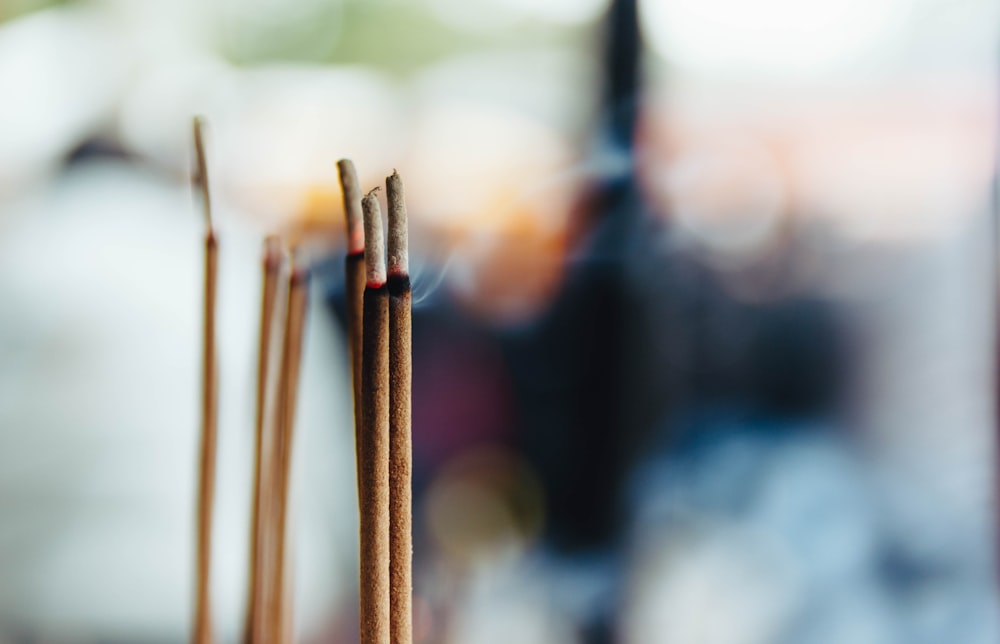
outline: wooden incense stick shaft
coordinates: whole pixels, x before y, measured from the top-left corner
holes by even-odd
[[[207,229],[212,230],[212,212],[203,132],[204,122],[201,117],[195,117],[193,121],[193,134],[195,157],[195,172],[194,183],[199,189],[202,202],[203,213]]]
[[[364,295],[364,325],[362,381],[362,430],[360,436],[360,460],[359,464],[360,484],[360,618],[361,644],[389,644],[389,490],[388,486],[389,434],[389,383],[388,344],[389,336],[388,291],[385,285],[378,287],[367,286]]]
[[[390,444],[389,467],[390,507],[390,586],[391,644],[411,644],[413,636],[412,621],[412,456],[411,421],[412,354],[411,291],[408,277],[390,274],[388,281],[389,297],[389,362],[390,384],[389,407]]]
[[[271,349],[265,396],[265,421],[263,442],[260,531],[261,585],[260,590],[262,605],[258,618],[255,644],[270,644],[275,620],[279,617],[275,597],[274,579],[276,563],[275,553],[277,521],[277,509],[281,464],[280,452],[281,444],[282,402],[287,380],[285,376],[285,339],[288,320],[288,311],[290,280],[281,278],[279,274],[270,342]]]
[[[265,525],[265,499],[264,488],[266,481],[264,474],[266,444],[265,439],[266,416],[272,333],[281,267],[281,257],[278,239],[272,236],[265,239],[261,307],[260,332],[258,347],[258,364],[255,419],[253,497],[251,512],[250,571],[248,609],[244,641],[252,643],[261,642],[261,619],[264,601],[264,590],[263,577],[265,565],[263,529]]]
[[[273,602],[275,618],[271,625],[270,638],[266,641],[278,644],[287,641],[288,610],[290,605],[287,586],[288,574],[286,570],[287,558],[287,522],[295,415],[304,330],[308,299],[308,273],[299,267],[293,271],[289,279],[288,303],[282,357],[281,378],[281,392],[279,397],[278,454],[279,461],[275,510],[276,531],[275,538],[273,577]]]
[[[218,243],[210,227],[205,238],[204,309],[203,332],[201,430],[197,511],[196,573],[196,602],[192,641],[196,644],[209,644],[213,641],[210,597],[212,522],[214,498],[217,428],[217,375],[215,337],[215,305],[216,299]]]

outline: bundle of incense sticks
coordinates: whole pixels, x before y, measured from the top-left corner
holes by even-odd
[[[347,263],[349,340],[354,382],[360,525],[360,644],[411,644],[412,638],[411,395],[411,299],[408,273],[407,218],[402,181],[395,171],[386,181],[388,200],[388,249],[384,247],[381,211],[376,188],[361,199],[353,164],[345,160],[339,163],[350,244]],[[359,200],[363,223],[364,289],[359,288],[357,255],[361,246],[358,210]]]
[[[360,627],[362,644],[412,644],[411,391],[411,299],[409,278],[407,217],[402,181],[395,171],[386,181],[389,208],[387,249],[376,188],[362,197],[353,163],[345,159],[338,163],[348,230],[347,276],[349,345],[354,403],[358,493],[360,516]],[[282,644],[292,640],[287,545],[287,528],[292,446],[308,294],[308,271],[294,253],[288,261],[277,236],[265,238],[257,374],[247,619],[242,640],[254,644]],[[196,594],[192,643],[210,644],[214,641],[210,595],[211,546],[217,424],[217,376],[215,334],[218,245],[213,223],[201,119],[194,119],[195,183],[202,201],[206,221],[201,436],[197,523]]]
[[[250,571],[247,617],[243,641],[257,643],[283,643],[291,640],[291,606],[287,567],[287,525],[292,449],[299,376],[308,300],[309,272],[294,253],[288,261],[277,236],[265,238],[254,437],[254,466],[250,540]],[[201,449],[198,492],[196,583],[196,595],[192,643],[211,644],[214,640],[211,615],[210,586],[212,517],[214,491],[218,378],[216,373],[215,320],[218,245],[212,222],[201,119],[194,119],[194,136],[197,168],[195,180],[203,201],[206,223]]]

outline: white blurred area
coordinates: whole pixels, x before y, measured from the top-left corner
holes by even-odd
[[[596,22],[608,4],[599,0],[430,0],[227,2],[103,0],[44,9],[0,23],[0,451],[0,623],[55,640],[183,641],[191,607],[198,368],[200,222],[188,192],[190,117],[202,113],[209,122],[209,157],[221,239],[221,415],[215,587],[219,632],[234,640],[244,604],[260,236],[274,230],[309,239],[317,253],[337,246],[342,227],[334,161],[352,157],[367,188],[397,167],[407,177],[414,237],[433,255],[452,258],[444,285],[473,315],[504,321],[528,318],[556,291],[565,262],[574,195],[591,174],[580,171],[597,97]],[[733,291],[748,299],[771,297],[767,289],[741,282],[741,270],[782,243],[789,230],[830,230],[837,243],[803,248],[802,284],[842,301],[860,330],[867,377],[858,428],[868,446],[883,505],[915,550],[955,553],[976,590],[993,563],[992,271],[988,216],[995,159],[999,6],[984,0],[647,0],[641,3],[649,83],[635,164],[648,199],[672,215],[687,241],[733,279]],[[747,528],[709,524],[681,537],[664,536],[635,578],[635,603],[622,632],[627,641],[678,644],[762,644],[774,642],[802,581],[799,559]],[[356,517],[344,348],[321,309],[319,292],[309,326],[296,449],[297,632],[311,636],[327,628],[330,610],[353,592]],[[474,568],[450,630],[454,642],[572,642],[576,636],[521,558],[498,558]],[[878,603],[837,596],[845,613],[836,642],[892,643]],[[330,28],[291,57],[246,54],[271,34],[313,22]],[[426,54],[418,46],[426,23],[457,36],[452,54]],[[67,154],[89,139],[110,144],[119,156],[64,165]],[[997,632],[995,613],[976,606],[984,626],[956,644],[985,644]],[[403,61],[390,70],[373,51],[395,45]],[[915,603],[947,614],[947,600],[929,596]],[[793,458],[776,466],[777,497],[785,493],[781,467],[802,465]],[[862,532],[871,527],[867,516],[846,518]],[[734,609],[715,615],[720,596]]]
[[[112,164],[93,164],[66,177],[42,195],[10,207],[2,240],[0,288],[9,313],[4,316],[4,403],[0,408],[3,497],[2,549],[2,620],[7,625],[63,640],[90,633],[121,640],[152,638],[185,639],[192,583],[194,484],[196,480],[200,266],[199,221],[185,216],[191,204],[186,190],[166,187],[139,170],[124,170]],[[220,420],[215,557],[216,614],[221,632],[233,634],[241,624],[247,556],[245,527],[249,520],[251,402],[256,340],[250,314],[257,304],[258,276],[245,269],[258,264],[259,246],[254,237],[230,229],[224,239],[220,272]],[[328,430],[331,424],[348,423],[350,410],[323,385],[340,381],[335,366],[343,353],[320,315],[311,316],[296,448],[299,562],[309,562],[297,570],[299,619],[314,625],[345,583],[322,571],[336,569],[329,541],[351,542],[353,512],[347,498],[329,492],[351,484],[348,436]]]

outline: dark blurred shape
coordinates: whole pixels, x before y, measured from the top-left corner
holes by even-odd
[[[625,150],[632,150],[640,89],[642,40],[640,31],[637,0],[613,0],[606,18],[606,38],[604,115],[609,121],[608,126],[611,142]]]
[[[66,154],[64,164],[68,166],[93,160],[99,159],[122,160],[135,160],[133,155],[124,148],[121,143],[114,140],[97,137],[84,140]]]
[[[576,261],[572,262],[564,284],[548,312],[532,326],[510,334],[505,345],[520,403],[519,443],[542,477],[549,504],[549,537],[555,547],[569,551],[610,546],[622,522],[618,500],[619,486],[629,461],[626,449],[630,428],[623,425],[623,386],[626,382],[625,319],[631,312],[626,271],[627,254],[638,249],[629,248],[643,209],[631,169],[620,176],[609,177],[591,190],[580,212],[585,221],[584,240]],[[636,0],[614,0],[606,17],[605,85],[601,119],[606,130],[598,133],[598,154],[605,154],[604,146],[610,146],[613,154],[631,157],[636,120],[641,45]]]
[[[841,393],[840,385],[846,374],[844,337],[833,316],[828,303],[821,300],[804,298],[778,302],[762,306],[755,311],[761,326],[756,330],[750,350],[750,365],[745,377],[751,398],[758,401],[764,415],[775,417],[825,415],[833,411]]]

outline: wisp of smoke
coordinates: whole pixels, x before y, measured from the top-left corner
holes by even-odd
[[[418,306],[428,300],[438,289],[444,280],[456,257],[456,253],[452,252],[446,256],[444,262],[421,262],[411,277],[412,287],[412,306]]]

